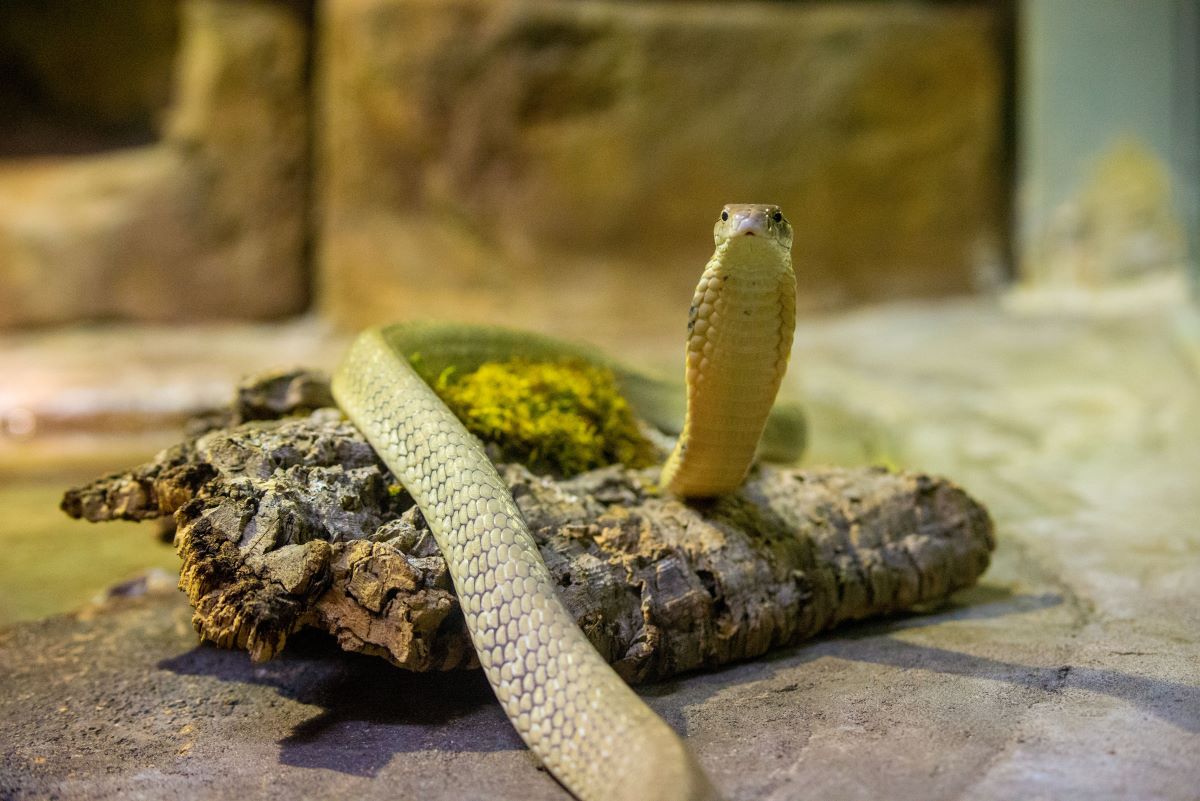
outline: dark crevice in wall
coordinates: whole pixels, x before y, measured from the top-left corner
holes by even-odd
[[[155,142],[171,95],[175,57],[179,38],[179,3],[161,0],[128,0],[118,3],[99,3],[91,0],[6,0],[0,3],[0,158],[93,153]]]
[[[1003,75],[1000,144],[1000,214],[1001,229],[1005,235],[1000,245],[1005,280],[1009,283],[1015,281],[1017,275],[1016,208],[1016,193],[1018,162],[1018,90],[1017,77],[1019,68],[1017,35],[1018,27],[1018,0],[992,0],[997,12],[996,46],[1000,53]]]
[[[299,267],[306,294],[303,300],[303,308],[308,311],[313,310],[316,298],[318,240],[320,233],[320,222],[318,204],[318,174],[316,161],[318,148],[319,102],[317,83],[319,49],[318,42],[318,17],[316,0],[285,0],[303,20],[307,33],[307,42],[303,76],[304,90],[307,105],[305,117],[306,123],[305,151],[303,155],[304,170],[301,207],[303,238],[301,249],[301,263]]]

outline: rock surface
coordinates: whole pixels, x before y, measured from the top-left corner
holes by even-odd
[[[1200,781],[1200,539],[1200,451],[1200,317],[1195,311],[1110,319],[1017,316],[990,303],[885,308],[800,323],[792,380],[803,380],[813,434],[811,459],[852,464],[881,459],[952,475],[987,503],[997,522],[997,551],[983,583],[930,614],[852,626],[754,661],[642,688],[646,701],[684,735],[730,801],[784,801],[812,797],[873,801],[1006,801],[1013,798],[1194,801]],[[263,796],[461,801],[567,801],[568,795],[536,767],[476,672],[412,674],[301,636],[276,660],[258,665],[242,653],[197,645],[183,595],[153,595],[150,581],[142,598],[123,596],[76,615],[7,628],[0,639],[0,799],[243,798]],[[49,584],[58,565],[47,552],[39,563]]]
[[[961,292],[972,286],[973,270],[994,266],[1004,235],[1001,135],[1003,69],[999,12],[986,4],[593,3],[391,0],[328,3],[321,24],[321,226],[318,253],[322,306],[353,325],[417,316],[463,317],[595,337],[603,320],[618,319],[642,334],[681,329],[682,319],[664,297],[688,298],[711,248],[710,227],[724,202],[771,200],[789,211],[796,233],[795,261],[804,275],[800,306],[825,308],[855,301]],[[638,293],[610,291],[613,286],[639,287]]]
[[[179,320],[276,317],[301,311],[309,300],[302,255],[306,234],[308,135],[307,76],[309,29],[298,4],[279,2],[240,3],[223,0],[190,0],[180,4],[180,41],[173,102],[156,143],[86,155],[0,161],[0,328],[117,317],[144,320]]]

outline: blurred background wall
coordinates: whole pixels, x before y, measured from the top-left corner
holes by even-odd
[[[679,320],[667,298],[687,298],[712,247],[711,224],[723,203],[743,201],[781,203],[795,225],[802,306],[819,310],[888,297],[933,296],[968,291],[1003,264],[1006,197],[1003,138],[1005,68],[1003,11],[985,4],[663,3],[496,3],[489,0],[359,0],[328,5],[322,18],[320,300],[337,319],[453,312],[544,327],[587,328],[614,316],[649,333]]]
[[[0,6],[3,132],[0,136],[0,325],[11,328],[86,320],[178,320],[281,317],[314,307],[347,326],[416,315],[494,320],[582,334],[621,319],[631,335],[679,328],[670,298],[686,298],[711,247],[711,220],[725,201],[764,201],[784,204],[796,227],[802,308],[819,311],[882,298],[942,296],[990,286],[1007,275],[1010,150],[1007,122],[1013,8],[1007,3],[861,3],[527,2],[484,0],[342,0],[316,3],[227,0],[127,0],[123,2],[8,0]]]
[[[85,0],[16,0],[0,4],[0,64],[5,76],[0,101],[6,121],[0,139],[0,326],[12,327],[102,319],[173,320],[279,316],[303,311],[310,298],[307,261],[311,98],[308,79],[312,30],[304,6],[295,4],[149,0],[96,3]]]
[[[1050,288],[1127,288],[1156,281],[1175,293],[1189,261],[1195,266],[1200,199],[1200,5],[1195,0],[1025,0],[1021,12],[1020,148],[1018,251],[1026,282]]]
[[[677,298],[686,298],[710,249],[710,222],[725,201],[782,203],[795,225],[801,309],[812,313],[887,299],[924,298],[993,290],[1019,276],[1028,285],[1098,286],[1116,275],[1182,274],[1195,248],[1197,209],[1197,0],[963,0],[959,2],[592,2],[533,0],[4,0],[0,19],[0,327],[12,329],[95,320],[175,321],[279,318],[314,310],[346,328],[413,315],[498,321],[604,339],[616,320],[628,338],[678,331]]]

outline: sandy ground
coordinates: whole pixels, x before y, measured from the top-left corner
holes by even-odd
[[[999,550],[982,584],[937,612],[856,626],[758,661],[645,689],[647,700],[685,735],[729,799],[1195,799],[1200,797],[1200,436],[1200,327],[1194,310],[1172,309],[1103,318],[1020,314],[983,302],[874,309],[799,326],[792,382],[808,397],[815,433],[812,460],[845,463],[880,461],[948,474],[990,505],[998,525]],[[560,799],[568,797],[523,749],[478,675],[412,676],[365,658],[349,658],[311,637],[275,662],[255,666],[242,654],[196,646],[182,599],[156,582],[157,591],[0,631],[0,798],[295,798]]]

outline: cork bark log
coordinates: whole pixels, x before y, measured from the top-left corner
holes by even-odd
[[[994,543],[991,519],[980,504],[946,479],[874,469],[755,469],[738,494],[705,503],[685,503],[655,490],[656,470],[601,469],[563,480],[537,476],[518,464],[500,466],[559,586],[562,598],[592,642],[629,682],[640,682],[751,658],[849,621],[934,604],[974,582],[987,566]],[[282,650],[290,634],[305,626],[328,631],[346,650],[376,655],[415,671],[467,668],[477,665],[446,568],[420,513],[358,432],[329,403],[328,386],[320,375],[297,372],[261,377],[244,385],[233,408],[196,423],[188,439],[147,464],[66,492],[62,507],[68,514],[94,521],[174,516],[182,586],[194,607],[194,625],[203,638],[265,660]]]

